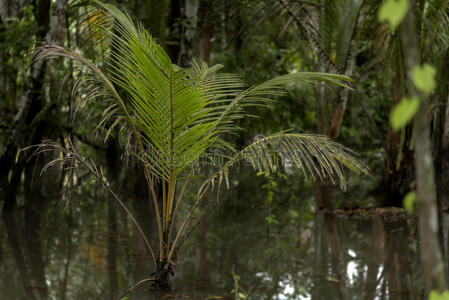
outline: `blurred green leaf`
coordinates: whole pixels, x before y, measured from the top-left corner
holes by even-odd
[[[446,289],[443,293],[439,293],[438,291],[432,290],[429,296],[429,300],[449,300],[449,291],[447,290]]]
[[[405,97],[394,107],[390,116],[390,123],[393,129],[397,131],[405,127],[413,118],[417,111],[419,107],[420,103],[419,99],[415,97],[407,98],[409,97]]]
[[[416,202],[416,196],[415,192],[410,192],[406,194],[403,199],[403,205],[406,210],[411,214],[414,212],[414,205]]]
[[[436,71],[434,67],[429,64],[425,64],[421,66],[415,66],[412,71],[412,78],[413,82],[417,89],[418,89],[422,92],[427,95],[431,93],[435,88],[436,85],[435,80]]]
[[[265,218],[265,222],[266,221],[268,225],[274,225],[278,224],[278,222],[276,218],[276,215],[272,214],[271,214]]]
[[[383,4],[379,10],[378,16],[379,22],[388,22],[393,30],[400,24],[406,15],[409,7],[409,3],[408,0],[386,0]]]

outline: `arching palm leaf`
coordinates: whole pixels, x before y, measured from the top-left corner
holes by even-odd
[[[257,171],[264,171],[269,173],[279,169],[281,163],[290,162],[301,172],[307,177],[311,177],[315,180],[328,180],[334,184],[338,183],[343,190],[346,186],[345,173],[344,166],[358,174],[363,173],[367,175],[369,174],[368,168],[356,158],[353,151],[337,143],[325,136],[306,134],[293,134],[279,133],[257,140],[234,155],[210,178],[204,183],[203,188],[217,180],[220,182],[224,179],[228,187],[229,185],[228,173],[230,168],[243,161]]]
[[[240,77],[233,74],[216,73],[222,67],[219,65],[208,67],[206,63],[200,63],[194,62],[192,67],[189,71],[194,79],[197,85],[201,87],[206,94],[214,100],[210,103],[208,107],[207,121],[213,121],[214,125],[213,130],[216,134],[224,132],[234,131],[239,129],[235,123],[235,121],[247,116],[244,109],[253,106],[266,106],[272,101],[274,97],[282,95],[286,92],[286,87],[296,84],[309,85],[330,85],[350,88],[345,84],[351,80],[349,77],[336,74],[313,72],[304,72],[294,73],[276,77],[260,84],[244,89]]]

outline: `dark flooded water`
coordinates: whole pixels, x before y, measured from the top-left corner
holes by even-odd
[[[422,299],[423,285],[420,279],[419,255],[414,221],[399,214],[375,214],[361,217],[351,211],[333,215],[313,212],[314,199],[311,195],[308,200],[286,199],[272,205],[263,200],[249,202],[229,201],[214,210],[186,241],[177,257],[173,291],[159,294],[152,293],[151,284],[145,282],[127,295],[128,299],[362,299]],[[55,200],[36,216],[22,208],[4,212],[2,217],[0,263],[0,299],[110,299],[110,293],[120,295],[129,287],[150,275],[154,271],[151,259],[127,218],[119,209],[114,210],[115,218],[111,217],[107,202],[99,199],[95,202],[74,200],[69,209],[65,209],[66,202]]]

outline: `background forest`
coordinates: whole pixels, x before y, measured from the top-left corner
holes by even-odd
[[[386,2],[399,5],[405,1],[349,0],[170,0],[138,0],[108,1],[140,22],[177,66],[188,68],[193,58],[211,65],[223,64],[222,72],[240,75],[246,87],[254,86],[277,76],[299,72],[323,72],[350,76],[349,89],[341,86],[291,85],[267,107],[248,106],[245,113],[258,116],[238,118],[239,135],[227,134],[226,141],[241,149],[258,139],[279,132],[322,134],[353,150],[370,169],[368,176],[347,172],[347,186],[345,192],[325,181],[317,182],[285,165],[280,170],[255,172],[248,166],[241,165],[231,170],[229,188],[213,189],[194,213],[193,219],[181,241],[183,251],[174,256],[173,290],[152,294],[151,282],[144,282],[127,293],[127,289],[149,277],[155,268],[148,249],[129,216],[88,171],[75,173],[64,164],[41,171],[59,153],[33,154],[34,150],[25,148],[49,139],[67,148],[73,143],[82,155],[102,166],[101,178],[120,195],[151,242],[157,244],[157,231],[143,169],[136,159],[127,156],[119,126],[110,121],[97,128],[105,113],[105,105],[86,102],[75,114],[73,98],[90,96],[73,92],[85,80],[86,72],[70,59],[36,60],[39,52],[35,47],[51,44],[63,46],[83,55],[99,67],[104,66],[113,47],[96,28],[103,25],[105,11],[88,6],[89,2],[62,0],[0,0],[0,294],[9,299],[117,299],[121,296],[136,299],[182,298],[201,299],[426,299],[431,290],[443,291],[449,282],[448,234],[449,179],[449,68],[449,4],[446,0],[407,1],[409,8],[396,24],[379,21],[381,8]],[[428,93],[413,80],[412,67],[425,63],[432,67],[433,86]],[[185,215],[194,201],[200,181],[193,177],[193,187],[185,190],[185,200],[179,208]],[[391,113],[401,104],[400,118]],[[200,171],[210,176],[212,170],[205,168]]]

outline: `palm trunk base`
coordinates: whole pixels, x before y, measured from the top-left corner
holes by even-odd
[[[171,290],[170,277],[171,276],[169,275],[174,276],[173,267],[171,264],[166,262],[166,260],[162,260],[164,261],[159,261],[157,264],[156,271],[153,275],[155,276],[154,283],[154,287],[158,290],[162,291],[166,291]]]

